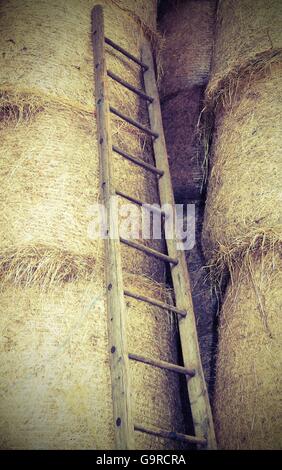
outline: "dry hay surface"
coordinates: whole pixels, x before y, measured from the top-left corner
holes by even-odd
[[[2,379],[0,424],[1,448],[112,448],[114,444],[106,320],[103,242],[90,239],[88,230],[93,218],[91,206],[99,201],[99,170],[93,92],[94,85],[90,13],[94,3],[89,1],[7,1],[0,4],[1,52],[0,89],[1,93],[0,128],[2,146],[0,151],[1,207],[2,224],[0,228],[1,278],[3,285],[0,295],[2,341],[0,366]],[[185,432],[180,416],[178,376],[137,364],[131,364],[134,395],[134,414],[137,422]],[[129,348],[134,352],[177,363],[176,349],[177,333],[173,318],[155,307],[129,300],[127,304]],[[105,2],[106,35],[137,56],[140,42],[154,29],[156,3],[120,1]],[[145,281],[146,274],[157,280],[163,280],[164,264],[131,249],[121,248],[124,271],[141,275],[127,278],[127,288],[167,301],[164,288],[153,280]],[[158,202],[156,180],[146,172],[113,154],[113,172],[116,188],[149,203]],[[152,149],[145,138],[129,126],[115,119],[113,123],[113,141],[117,146],[152,163]],[[111,83],[110,89],[111,103],[132,117],[146,121],[144,111],[134,95]],[[139,68],[112,52],[108,56],[108,68],[134,84],[140,86]],[[146,448],[171,448],[173,443],[139,434],[135,447]],[[150,245],[157,250],[163,247],[159,241]]]
[[[214,409],[215,417],[215,423],[219,447],[223,449],[281,449],[282,443],[282,429],[281,372],[282,361],[281,350],[282,333],[281,322],[281,315],[282,301],[281,297],[282,267],[281,252],[270,251],[261,256],[253,257],[247,257],[242,266],[238,264],[233,274],[233,281],[228,287],[220,318],[219,343]]]
[[[1,384],[0,389],[0,448],[5,449],[114,449],[114,433],[109,356],[110,347],[108,343],[104,272],[99,266],[92,277],[43,290],[35,283],[28,287],[10,285],[0,292],[0,328],[1,332],[0,351]],[[178,375],[136,363],[130,363],[130,374],[132,382],[134,412],[134,421],[149,426],[155,425],[167,429],[183,431]],[[150,305],[127,299],[128,345],[129,351],[172,362],[177,362],[177,332],[174,319],[169,313]],[[160,300],[169,300],[169,294],[163,287],[144,278],[127,276],[124,283],[142,294],[153,296]],[[135,447],[142,449],[170,448],[175,445],[165,440],[135,433]]]
[[[258,243],[268,243],[272,244],[281,241],[281,215],[278,209],[281,205],[281,186],[282,172],[281,155],[282,89],[281,64],[274,64],[254,79],[250,76],[239,82],[237,88],[230,88],[229,100],[217,110],[215,131],[211,159],[211,171],[209,181],[207,201],[203,231],[203,242],[207,257],[211,261],[216,261],[222,259],[227,262],[249,247],[255,248]]]
[[[107,36],[136,56],[140,56],[140,43],[144,38],[143,31],[147,31],[146,22],[152,29],[155,25],[156,11],[156,2],[103,1],[77,0],[3,0],[0,6],[0,24],[1,36],[0,41],[1,57],[0,80],[0,93],[8,94],[10,102],[17,104],[23,94],[28,94],[27,101],[36,100],[42,102],[48,101],[57,102],[88,112],[94,112],[94,97],[93,54],[91,38],[91,10],[95,4],[102,4],[105,9],[105,31]],[[140,85],[140,69],[134,64],[129,62],[108,46],[108,68],[128,81],[136,85]],[[136,117],[139,100],[134,94],[129,92],[118,84],[111,81],[110,91],[114,106],[119,106],[124,111],[131,110],[132,117]]]
[[[33,274],[34,268],[40,276],[40,268],[43,278],[57,274],[67,281],[70,276],[78,277],[91,270],[96,262],[98,241],[92,238],[91,228],[94,218],[93,205],[101,202],[99,195],[99,167],[95,119],[65,110],[51,109],[40,111],[26,119],[4,120],[0,125],[1,142],[0,159],[1,199],[0,207],[2,220],[0,228],[1,269],[3,276],[17,276],[19,280]],[[113,155],[113,166],[114,180],[116,188],[150,203],[158,202],[156,183],[155,177],[117,155]],[[163,279],[164,263],[137,251],[132,258],[133,249],[122,246],[122,255],[125,270],[139,274],[150,275],[158,280]],[[126,128],[121,131],[117,128],[114,133],[114,141],[120,148],[126,139],[136,148],[136,154],[143,152],[138,136],[132,135]],[[147,240],[143,242],[157,249],[162,249],[162,242]],[[57,268],[53,264],[57,256]],[[147,152],[147,159],[150,160],[151,154]]]
[[[209,101],[214,99],[230,81],[243,74],[248,67],[254,68],[263,66],[264,62],[271,57],[281,53],[282,45],[282,34],[281,30],[282,12],[282,2],[278,0],[219,0],[217,11],[217,16],[215,40],[215,44],[213,56],[211,79],[208,86],[207,95]]]
[[[161,30],[164,35],[164,44],[162,49],[161,58],[163,73],[161,84],[161,95],[165,97],[179,92],[196,85],[203,85],[207,83],[209,74],[213,40],[213,33],[216,1],[210,0],[205,0],[201,1],[193,0],[172,1],[160,22]]]
[[[211,79],[206,92],[206,104],[212,115],[207,116],[207,132],[214,127],[212,146],[210,150],[210,173],[202,241],[207,259],[217,280],[226,282],[225,274],[228,270],[230,278],[220,316],[219,339],[215,389],[215,424],[220,449],[281,449],[282,428],[281,423],[281,323],[279,319],[281,308],[281,217],[279,210],[281,203],[280,181],[282,177],[281,154],[281,124],[282,120],[281,81],[281,1],[220,0],[218,4],[216,37]]]
[[[96,254],[96,245],[87,233],[93,219],[91,206],[99,201],[99,174],[96,123],[92,115],[94,108],[93,90],[94,86],[92,49],[91,42],[91,12],[93,1],[27,1],[2,1],[0,20],[2,48],[0,80],[1,177],[2,185],[1,204],[2,222],[0,239],[1,255],[1,271],[9,272],[9,280],[34,277],[34,271],[43,278],[58,276],[61,280],[76,277],[92,269]],[[137,10],[146,14],[156,7],[155,3],[134,2],[136,10],[129,12],[129,1],[107,2],[105,6],[106,34],[123,46],[138,56],[140,43],[147,18],[142,15],[137,22]],[[149,203],[159,203],[156,178],[115,154],[113,158],[113,170],[116,188]],[[118,119],[112,119],[113,141],[120,148],[153,163],[152,148],[147,139],[133,128]],[[146,114],[135,95],[110,80],[110,99],[112,104],[132,117],[146,122]],[[163,278],[164,264],[137,252],[134,259],[132,249],[123,250],[127,270]],[[109,68],[131,82],[140,85],[140,69],[111,50],[107,55]],[[157,241],[152,243],[152,248],[161,249],[162,244]]]

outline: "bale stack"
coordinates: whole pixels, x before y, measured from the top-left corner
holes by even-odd
[[[186,199],[200,199],[203,185],[204,170],[203,166],[204,152],[200,144],[197,132],[197,126],[202,104],[203,91],[208,81],[213,40],[213,31],[215,12],[215,0],[178,0],[165,2],[165,11],[160,20],[160,26],[164,36],[164,43],[161,56],[162,62],[163,75],[160,85],[160,89],[162,104],[163,121],[170,162],[172,181],[176,199],[182,201]]]
[[[280,1],[263,1],[241,0],[236,2],[225,0],[218,3],[216,42],[212,76],[207,92],[207,106],[213,110],[215,131],[211,151],[211,169],[203,232],[203,243],[209,264],[214,266],[220,278],[229,271],[230,279],[221,312],[215,395],[215,417],[219,443],[222,448],[250,449],[281,448],[282,443],[281,422],[281,385],[280,381],[281,355],[278,346],[281,341],[281,329],[278,325],[281,306],[278,285],[281,280],[281,217],[277,209],[281,204],[280,184],[282,175],[281,157],[282,87],[281,73],[282,67],[282,37],[281,32],[282,6]]]
[[[1,54],[0,82],[1,186],[0,268],[1,276],[0,306],[2,339],[0,345],[1,392],[0,415],[0,447],[14,449],[60,448],[67,449],[114,448],[114,437],[105,298],[104,259],[103,241],[92,238],[93,205],[99,201],[99,167],[96,134],[93,64],[91,41],[91,11],[94,1],[4,0],[0,4]],[[136,363],[131,365],[135,421],[183,432],[178,378],[173,374],[161,371]],[[173,318],[159,309],[131,301],[127,303],[129,348],[134,352],[173,362],[177,361],[177,334]],[[156,2],[136,2],[136,11],[131,1],[99,2],[105,6],[106,35],[138,57],[140,41],[155,28]],[[129,248],[122,251],[126,287],[167,301],[169,295],[163,283],[164,273],[163,265],[136,252]],[[113,154],[114,172],[117,188],[149,202],[158,202],[156,180],[142,170]],[[144,137],[122,122],[113,119],[114,144],[152,163],[152,150]],[[111,82],[110,91],[112,105],[134,118],[146,121],[145,112],[134,95]],[[133,84],[140,86],[139,70],[116,53],[108,50],[108,65],[111,70]],[[165,440],[136,434],[136,448],[167,448],[173,444]],[[161,244],[147,241],[154,248],[161,249]]]
[[[54,284],[46,291],[42,291],[41,286],[35,283],[29,286],[17,286],[10,284],[0,293],[2,336],[0,354],[1,386],[0,417],[0,445],[2,449],[114,449],[114,424],[112,408],[106,313],[103,272],[103,266],[99,265],[91,276],[58,285]],[[182,429],[178,383],[174,379],[173,374],[151,368],[142,364],[132,363],[130,368],[133,391],[135,422],[149,424],[168,429],[172,426]],[[169,316],[163,318],[163,310],[138,303],[134,300],[127,303],[129,351],[174,362],[177,361],[175,326]],[[129,276],[126,280],[126,287],[144,295],[151,295],[160,300],[165,300],[167,293],[151,282]],[[171,442],[136,433],[136,449],[171,448]]]
[[[281,449],[281,418],[282,408],[281,389],[282,385],[281,374],[281,345],[282,333],[280,313],[281,307],[282,260],[281,252],[278,248],[263,255],[254,255],[234,271],[233,282],[228,286],[221,313],[219,335],[219,345],[214,408],[218,440],[221,448],[232,449]]]

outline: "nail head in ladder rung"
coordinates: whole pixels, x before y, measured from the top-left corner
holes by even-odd
[[[198,343],[196,325],[193,309],[193,305],[189,277],[184,252],[177,252],[176,241],[167,239],[167,245],[169,256],[175,256],[176,252],[180,263],[172,270],[172,277],[175,296],[176,306],[189,312],[189,315],[179,321],[179,329],[181,341],[181,346],[184,364],[190,364],[197,370],[197,374],[194,379],[187,382],[188,390],[191,401],[191,408],[195,430],[196,437],[207,437],[207,449],[216,449],[216,441],[211,410],[206,386],[202,368]],[[164,171],[164,176],[158,180],[161,204],[165,203],[174,205],[174,198],[169,170],[169,166],[163,129],[160,105],[154,70],[154,63],[151,48],[148,41],[144,41],[142,48],[142,60],[149,65],[149,70],[144,73],[144,81],[146,93],[153,97],[154,101],[148,107],[151,127],[159,132],[159,138],[153,141],[156,165]]]
[[[139,129],[145,133],[156,139],[157,139],[159,135],[156,133],[152,131],[145,126],[142,125],[142,124],[135,120],[125,115],[119,111],[115,108],[111,106],[110,107],[110,112],[123,120],[127,122],[133,126]]]
[[[147,101],[151,103],[153,102],[153,98],[149,96],[141,90],[137,88],[114,73],[112,71],[108,70],[107,73],[107,75],[115,81],[117,82],[137,95]]]
[[[133,298],[137,300],[143,301],[150,304],[154,305],[163,309],[171,311],[181,316],[182,317],[186,317],[187,313],[186,311],[182,310],[179,309],[171,305],[142,295],[136,294],[130,291],[126,290],[124,290],[124,295]]]
[[[147,65],[137,58],[120,46],[118,45],[110,39],[106,37],[105,38],[105,43],[115,49],[140,66],[146,71],[149,69],[148,65]]]
[[[171,440],[184,442],[194,444],[198,444],[204,446],[208,443],[206,439],[180,433],[173,431],[169,431],[154,427],[151,427],[143,426],[139,424],[134,424],[134,430],[137,431],[148,434],[158,437],[160,437]]]
[[[141,160],[136,157],[132,156],[131,155],[115,146],[112,146],[112,150],[120,155],[136,164],[159,176],[163,176],[164,172],[163,171],[148,163]]]
[[[190,377],[194,377],[195,373],[195,369],[189,369],[185,367],[177,365],[164,361],[147,358],[137,354],[129,353],[128,357],[132,360],[146,364],[158,368],[167,370],[173,372],[185,375]]]
[[[107,289],[107,305],[109,344],[113,347],[110,356],[111,379],[112,385],[114,426],[116,442],[115,447],[122,450],[134,448],[133,435],[134,430],[131,406],[128,354],[126,336],[126,320],[121,267],[120,245],[118,239],[105,238],[105,247],[107,259],[105,265],[107,285],[111,285],[111,289]],[[109,107],[105,54],[104,23],[103,10],[101,6],[95,6],[92,11],[92,37],[94,57],[95,94],[97,102],[97,131],[100,171],[102,181],[108,183],[103,187],[102,196],[106,207],[108,220],[113,220],[114,236],[118,230],[117,215],[108,202],[114,191],[112,178],[111,159],[112,146],[111,139]]]
[[[177,265],[178,263],[178,259],[174,258],[173,258],[158,251],[140,244],[120,237],[120,241],[125,244],[129,246],[145,253],[149,255],[157,258],[165,262],[172,263],[170,264]]]

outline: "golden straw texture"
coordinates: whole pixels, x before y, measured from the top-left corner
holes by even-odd
[[[144,38],[142,27],[130,13],[121,9],[122,2],[79,0],[36,0],[3,0],[0,6],[0,24],[1,36],[0,41],[1,57],[0,80],[0,92],[9,92],[11,102],[14,95],[25,94],[35,96],[42,101],[54,101],[88,112],[94,112],[94,94],[93,57],[91,38],[91,10],[95,4],[103,4],[105,11],[105,29],[108,36],[122,47],[129,49],[132,54],[140,56],[140,41]],[[114,72],[135,85],[140,84],[139,67],[123,58],[111,48],[107,46],[108,54],[108,67]],[[131,109],[132,117],[136,116],[136,107],[139,101],[134,94],[128,92],[121,86],[112,82],[111,86],[113,103],[125,111]],[[135,2],[137,6],[141,8],[140,2]],[[124,5],[128,7],[128,1]],[[153,3],[149,2],[152,8]]]
[[[281,368],[282,364],[281,345],[282,338],[281,317],[281,299],[282,265],[281,253],[271,251],[266,254],[256,257],[247,257],[242,266],[238,265],[233,275],[233,282],[228,287],[220,318],[219,343],[214,409],[216,429],[219,447],[223,449],[281,449],[282,443],[282,431]]]
[[[221,258],[236,258],[240,252],[259,243],[281,241],[281,215],[279,209],[281,205],[281,184],[282,174],[281,151],[281,133],[282,111],[281,101],[282,91],[281,65],[276,64],[256,77],[247,77],[244,82],[239,82],[237,87],[231,90],[224,109],[217,110],[214,140],[211,159],[212,170],[210,175],[203,233],[203,242],[208,259],[215,261]]]
[[[94,205],[100,202],[99,191],[99,168],[95,120],[89,117],[59,109],[50,109],[46,111],[40,111],[26,119],[16,120],[4,120],[0,126],[1,142],[0,156],[1,200],[0,207],[2,222],[0,226],[1,274],[9,273],[14,265],[13,273],[20,270],[24,278],[30,264],[36,268],[36,261],[42,268],[42,277],[47,271],[49,265],[50,276],[57,276],[55,266],[50,258],[57,259],[59,273],[64,264],[68,264],[66,279],[87,273],[95,263],[97,248],[97,240],[93,239],[91,229],[95,219]],[[148,202],[158,202],[155,177],[117,155],[113,155],[113,164],[115,184],[118,189]],[[139,252],[132,258],[132,249],[123,247],[122,251],[124,268],[128,271],[151,276],[161,281],[164,271],[164,263]],[[141,153],[139,138],[127,131],[126,126],[121,131],[118,127],[114,131],[114,142],[125,149],[124,140],[128,139],[132,149],[136,148],[136,153]],[[157,249],[161,249],[162,245],[159,240],[144,242]],[[72,255],[74,259],[73,272],[70,265]],[[150,160],[150,152],[146,156]]]
[[[270,55],[277,54],[282,48],[282,33],[281,29],[282,13],[282,2],[279,0],[219,0],[217,12],[216,36],[212,67],[212,76],[207,90],[208,99],[211,100],[218,94],[228,81],[242,75],[243,71],[250,66],[256,67],[261,63],[265,62]]]
[[[6,449],[114,449],[114,432],[109,364],[109,347],[107,333],[107,317],[105,309],[104,276],[103,267],[99,265],[91,279],[72,282],[43,291],[36,283],[29,287],[11,286],[0,292],[0,327],[1,331],[0,352],[1,389],[0,412],[0,448]],[[133,390],[134,420],[145,425],[157,425],[169,429],[183,431],[181,419],[181,404],[179,400],[179,377],[175,374],[162,371],[134,362],[130,367]],[[172,316],[167,312],[140,302],[129,300],[127,304],[129,350],[133,352],[175,362],[177,361],[175,324]],[[169,294],[160,286],[144,278],[126,277],[126,287],[133,286],[140,293],[167,300]],[[178,447],[170,442],[136,433],[136,448],[156,449]]]
[[[0,353],[1,396],[0,405],[0,447],[4,449],[114,449],[114,436],[104,271],[105,261],[103,241],[93,239],[91,233],[94,217],[93,206],[100,201],[99,163],[96,130],[93,65],[91,38],[91,9],[96,3],[89,0],[21,0],[3,0],[0,6],[1,51],[0,88],[0,214],[0,272],[2,287],[0,291],[1,328]],[[132,362],[130,369],[132,382],[134,421],[146,425],[184,432],[179,376]],[[177,363],[178,333],[173,315],[158,308],[127,298],[128,341],[130,352]],[[156,2],[135,1],[97,1],[105,6],[106,35],[139,58],[141,40],[153,33],[156,17]],[[170,294],[159,281],[164,281],[164,264],[129,248],[121,247],[126,288],[170,303]],[[156,177],[113,153],[112,160],[115,188],[149,203],[158,202]],[[142,134],[118,119],[112,119],[113,143],[133,155],[153,164],[151,144]],[[136,96],[110,81],[110,103],[131,117],[147,123],[145,111]],[[139,68],[107,47],[107,63],[111,70],[136,86],[141,85]],[[136,433],[136,449],[179,448],[177,443]],[[160,241],[146,240],[153,248],[161,250],[163,246]]]

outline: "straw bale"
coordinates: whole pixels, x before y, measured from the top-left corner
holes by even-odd
[[[63,0],[59,2],[55,0],[3,0],[0,6],[0,28],[1,32],[0,45],[1,50],[0,91],[9,95],[11,102],[17,102],[17,96],[24,95],[36,97],[40,100],[56,102],[89,112],[94,112],[94,98],[93,55],[91,39],[91,10],[95,4],[102,4],[105,8],[105,25],[106,35],[136,56],[140,55],[140,43],[144,38],[142,22],[147,21],[150,13],[152,23],[156,17],[156,1],[146,2],[147,10],[143,2],[115,1]],[[108,46],[108,68],[133,84],[140,85],[140,68],[126,59]],[[111,80],[111,94],[112,104],[136,118],[139,100],[136,96]],[[139,21],[127,8],[135,13],[135,7],[138,15],[145,14]]]
[[[282,260],[281,253],[270,251],[262,256],[252,257],[248,256],[243,265],[238,264],[233,276],[233,282],[228,287],[220,318],[219,343],[214,407],[217,436],[220,448],[225,449],[282,449],[282,429],[281,370],[282,362],[281,349],[282,333],[280,313],[281,306]]]
[[[201,109],[201,100],[203,92],[202,87],[194,86],[162,102],[162,111],[163,123],[169,159],[172,182],[176,200],[183,201],[189,199],[200,199],[203,185],[204,169],[204,153],[197,129],[197,125]]]
[[[99,201],[99,169],[93,93],[94,86],[90,12],[95,3],[88,1],[4,0],[0,6],[1,51],[0,92],[0,130],[2,146],[0,152],[1,204],[0,249],[2,289],[0,295],[2,340],[0,344],[1,358],[0,443],[2,448],[113,448],[113,422],[105,306],[104,252],[103,241],[92,240],[87,232],[92,219],[91,206]],[[182,419],[178,376],[138,364],[131,364],[135,420],[142,423],[185,432]],[[177,330],[172,316],[157,308],[130,300],[127,304],[129,348],[134,352],[177,363]],[[140,43],[154,24],[156,3],[121,1],[97,2],[105,5],[106,35],[138,57]],[[155,177],[113,153],[113,171],[116,188],[150,203],[158,202]],[[113,119],[113,141],[121,148],[152,163],[152,150],[147,141],[129,126]],[[137,252],[122,248],[124,271],[163,280],[164,264]],[[134,95],[111,83],[111,103],[134,118],[146,120],[144,111]],[[135,85],[140,85],[139,68],[111,52],[108,63],[110,69]],[[126,276],[126,287],[163,300],[167,297],[163,286],[136,276]],[[146,448],[176,448],[177,444],[139,434],[135,447]],[[152,248],[161,249],[161,242],[151,242]]]
[[[213,0],[182,0],[178,1],[169,2],[164,15],[160,21],[160,27],[165,38],[165,42],[162,50],[161,57],[163,72],[160,90],[163,97],[179,92],[196,85],[203,85],[207,83],[209,74],[213,40],[213,34],[215,14],[215,6],[216,2]]]
[[[281,194],[280,185],[282,177],[281,152],[281,133],[282,111],[281,101],[282,91],[281,64],[274,64],[255,78],[250,76],[238,82],[238,87],[230,89],[229,100],[225,102],[225,107],[221,106],[216,113],[215,132],[211,158],[211,172],[209,181],[207,201],[203,231],[203,244],[208,259],[214,261],[222,259],[227,262],[238,257],[240,253],[250,248],[257,249],[259,245],[274,244],[281,241],[281,217],[278,209],[281,205]]]
[[[107,333],[107,318],[105,310],[105,291],[104,269],[101,263],[92,276],[61,285],[55,285],[44,291],[35,283],[28,287],[10,285],[0,291],[0,328],[1,332],[0,351],[1,389],[0,412],[0,448],[5,449],[114,449],[114,429],[109,362],[109,347]],[[179,378],[177,374],[168,373],[137,363],[130,366],[133,390],[134,420],[145,425],[158,425],[164,428],[183,431],[181,404],[179,400]],[[167,312],[140,302],[129,300],[127,305],[129,351],[176,362],[177,332],[173,317]],[[140,293],[167,300],[169,295],[160,285],[144,278],[126,276],[126,287],[133,286]],[[147,449],[178,448],[173,442],[136,433],[136,448]]]
[[[55,108],[50,108],[25,117],[4,119],[0,123],[1,144],[0,155],[0,204],[1,222],[0,226],[1,276],[29,283],[37,276],[47,280],[46,272],[49,271],[49,278],[58,277],[62,280],[80,276],[92,270],[95,264],[97,241],[92,238],[89,229],[94,218],[91,207],[100,201],[99,188],[99,167],[95,118]],[[113,154],[113,173],[116,188],[150,203],[158,202],[156,178],[146,171],[127,161],[118,155]],[[158,280],[163,279],[164,263],[135,250],[133,258],[133,249],[122,246],[123,265],[125,270],[139,274],[150,275]],[[131,133],[126,126],[114,127],[114,143],[125,150],[130,145],[132,151],[150,161],[151,153],[143,149],[139,136]],[[159,240],[145,240],[144,243],[160,250],[164,247]]]
[[[281,56],[282,42],[281,24],[282,18],[282,4],[280,0],[219,0],[217,12],[216,35],[212,67],[212,77],[208,87],[208,96],[210,100],[220,92],[231,79],[242,75],[242,71],[246,69],[250,66],[257,66],[264,62],[272,55],[280,52]]]

